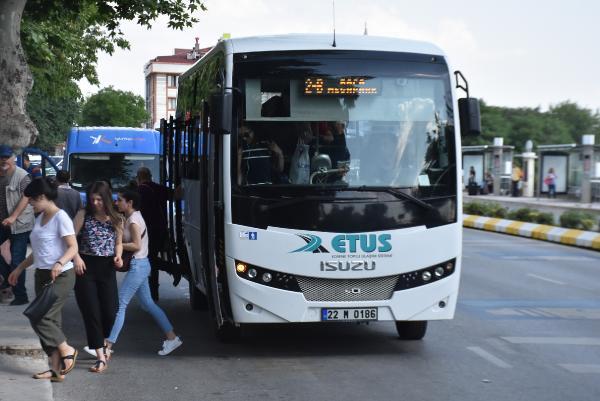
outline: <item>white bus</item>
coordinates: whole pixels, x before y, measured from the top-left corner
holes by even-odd
[[[368,36],[336,36],[314,34],[255,37],[222,40],[180,78],[176,120],[162,121],[165,155],[161,178],[170,186],[183,188],[183,200],[175,203],[172,229],[179,260],[187,266],[192,307],[211,309],[218,337],[226,340],[236,336],[244,324],[347,321],[394,321],[401,339],[421,339],[425,334],[428,320],[453,319],[458,293],[461,264],[462,205],[459,125],[463,134],[476,135],[479,131],[479,107],[458,71],[455,78],[442,51],[429,43]],[[455,85],[466,90],[467,98],[455,99],[453,81],[460,79]]]

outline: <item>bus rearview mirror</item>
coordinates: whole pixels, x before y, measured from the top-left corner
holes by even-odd
[[[458,99],[459,113],[460,122],[461,136],[477,136],[481,135],[481,129],[480,108],[478,98],[467,97],[469,98],[462,98]]]
[[[232,129],[232,93],[226,93],[224,94],[220,93],[211,95],[210,110],[210,121],[211,131],[217,134],[223,135],[226,134],[230,134]]]

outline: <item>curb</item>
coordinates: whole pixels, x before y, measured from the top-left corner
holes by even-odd
[[[480,216],[463,214],[463,227],[479,229],[542,240],[597,250],[600,250],[600,233],[596,232],[565,228],[547,225]]]

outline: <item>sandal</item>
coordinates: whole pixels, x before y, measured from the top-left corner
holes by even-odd
[[[105,361],[100,360],[96,360],[96,361],[93,366],[89,368],[89,371],[95,373],[100,373],[106,370],[107,369],[107,365]]]
[[[51,370],[48,370],[43,372],[37,373],[31,376],[35,379],[48,379],[52,382],[63,382],[64,378],[58,375],[55,371]],[[46,374],[50,373],[50,375],[49,376]]]
[[[60,373],[61,375],[65,375],[72,371],[75,366],[78,355],[78,351],[75,349],[73,354],[62,357],[61,358],[63,369],[61,369]],[[71,365],[67,368],[65,362],[65,360],[72,360],[72,361]]]

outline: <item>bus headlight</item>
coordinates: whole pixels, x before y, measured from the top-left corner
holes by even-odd
[[[267,272],[262,275],[262,280],[267,283],[271,281],[272,279],[272,275],[269,273]]]
[[[422,280],[426,282],[430,280],[432,276],[430,272],[428,271],[424,271],[422,274]]]
[[[435,268],[434,273],[437,278],[442,277],[444,273],[444,268],[442,266],[438,266],[440,267]]]
[[[242,274],[246,272],[247,270],[247,265],[241,262],[236,264],[236,270],[237,272]]]
[[[256,278],[257,274],[257,273],[256,269],[252,268],[250,269],[249,269],[247,274],[250,279],[252,279]]]

